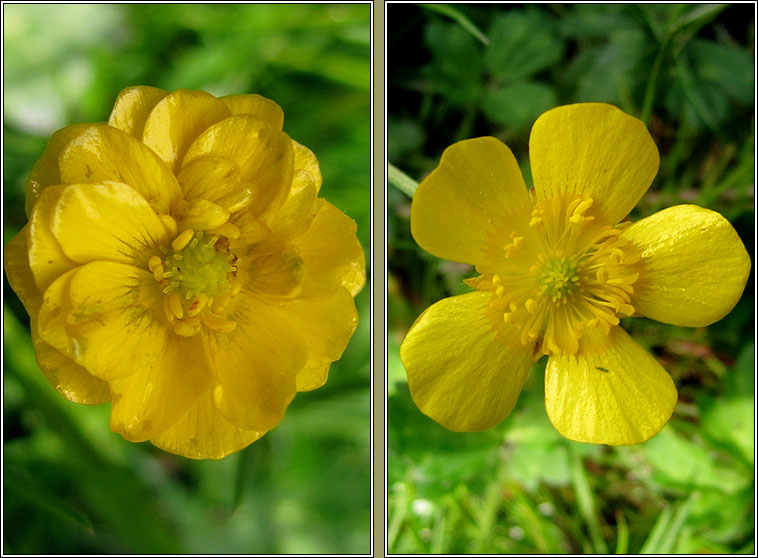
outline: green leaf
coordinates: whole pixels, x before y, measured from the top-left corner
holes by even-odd
[[[554,90],[546,85],[534,82],[522,82],[503,87],[499,87],[487,91],[484,98],[483,107],[485,114],[494,122],[516,128],[532,123],[539,115],[557,104],[557,98]]]
[[[515,10],[497,16],[489,29],[490,43],[485,52],[484,62],[487,70],[498,82],[511,83],[523,80],[553,65],[562,58],[564,43],[555,31],[553,22],[546,12],[533,10],[527,11]]]
[[[575,4],[572,10],[560,19],[558,23],[559,29],[563,36],[574,38],[606,38],[612,33],[638,27],[637,21],[630,13],[630,5],[618,4]]]
[[[691,57],[693,69],[698,79],[722,90],[729,97],[745,105],[751,103],[754,98],[754,86],[753,77],[754,63],[752,55],[748,50],[734,46],[730,46],[719,44],[713,41],[694,39],[687,45],[686,49]]]
[[[742,489],[751,481],[743,475],[741,470],[715,460],[706,448],[677,434],[671,426],[666,426],[660,433],[641,446],[653,470],[653,478],[663,487],[689,491],[698,488],[715,488],[732,494]]]
[[[432,62],[422,69],[426,89],[439,94],[455,105],[465,107],[478,104],[481,93],[483,76],[481,46],[471,35],[457,25],[437,21],[433,21],[426,26],[424,41],[432,56]]]
[[[568,67],[565,78],[568,83],[576,83],[575,102],[606,102],[616,104],[628,112],[636,113],[634,99],[641,99],[641,93],[650,69],[643,66],[643,61],[649,42],[648,37],[639,29],[632,28],[612,33],[607,44],[588,48],[578,54]]]

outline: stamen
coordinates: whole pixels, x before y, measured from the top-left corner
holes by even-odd
[[[176,252],[183,250],[189,243],[192,239],[194,235],[194,231],[191,229],[187,229],[174,239],[171,245],[172,249]]]

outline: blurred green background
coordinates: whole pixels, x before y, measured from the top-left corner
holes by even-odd
[[[370,549],[370,285],[356,298],[360,323],[342,359],[332,366],[328,384],[316,391],[297,395],[279,426],[249,448],[219,461],[193,461],[162,452],[148,443],[133,444],[108,431],[109,404],[89,408],[68,402],[51,388],[34,361],[25,310],[4,282],[4,553],[368,553]],[[285,113],[285,132],[317,153],[324,179],[321,195],[358,222],[358,235],[368,257],[370,233],[370,5],[214,5],[210,4],[14,5],[4,5],[4,236],[6,243],[26,223],[23,207],[24,180],[53,130],[72,123],[105,121],[120,89],[132,85],[201,89],[216,95],[256,92],[278,101]]]
[[[754,553],[754,274],[734,311],[709,328],[686,329],[637,318],[624,320],[623,327],[663,363],[680,390],[673,418],[660,434],[642,445],[617,448],[571,442],[558,435],[546,417],[543,386],[545,358],[536,364],[512,415],[490,431],[472,434],[451,433],[420,413],[411,400],[397,348],[414,319],[434,301],[470,290],[461,280],[476,274],[469,266],[438,260],[417,247],[409,231],[410,197],[398,186],[388,190],[388,307],[389,321],[388,388],[388,544],[390,553]],[[418,182],[435,167],[444,148],[463,138],[492,135],[509,144],[530,183],[527,146],[530,127],[541,112],[558,105],[586,101],[609,102],[646,122],[661,152],[661,168],[652,186],[630,217],[634,220],[676,203],[694,203],[720,212],[735,226],[754,261],[754,5],[619,4],[611,5],[393,5],[388,5],[388,160]]]

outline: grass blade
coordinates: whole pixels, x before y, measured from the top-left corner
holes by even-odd
[[[597,513],[585,469],[580,457],[576,452],[572,444],[567,444],[567,448],[570,458],[572,482],[581,516],[587,526],[594,552],[598,554],[607,554],[607,546],[603,537]]]
[[[471,20],[457,9],[450,5],[444,4],[420,4],[423,8],[442,14],[456,21],[460,26],[485,45],[489,45],[489,38],[480,30],[476,26]]]

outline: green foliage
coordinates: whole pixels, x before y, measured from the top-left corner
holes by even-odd
[[[754,286],[751,278],[742,299],[728,316],[707,328],[687,329],[638,318],[623,321],[626,331],[655,354],[675,380],[680,397],[672,420],[658,435],[642,445],[615,448],[567,441],[556,432],[544,411],[543,362],[535,364],[513,412],[503,423],[483,433],[451,433],[420,413],[410,397],[398,351],[406,331],[424,309],[441,298],[469,291],[462,280],[477,273],[469,266],[440,261],[418,248],[410,233],[409,185],[398,191],[391,176],[388,194],[388,521],[389,553],[657,553],[661,554],[746,553],[754,552]],[[415,6],[393,4],[388,7],[388,158],[393,167],[418,182],[435,167],[444,148],[463,138],[490,135],[505,141],[513,151],[529,184],[528,129],[544,109],[575,102],[610,102],[646,121],[662,155],[658,176],[631,216],[634,220],[676,203],[694,203],[720,212],[731,221],[754,258],[754,23],[752,6],[703,4],[456,5],[458,16]],[[487,41],[480,40],[471,28],[481,30]]]
[[[358,296],[359,326],[341,360],[332,366],[328,383],[318,390],[297,395],[280,426],[246,449],[219,461],[199,462],[164,453],[148,443],[132,444],[108,430],[110,404],[88,407],[71,403],[56,393],[34,362],[26,312],[5,282],[4,324],[4,552],[25,554],[322,553],[369,553],[370,532],[370,286]],[[253,92],[275,99],[285,111],[285,132],[317,153],[324,180],[321,195],[357,221],[359,238],[368,256],[370,236],[370,7],[366,5],[123,4],[119,5],[15,5],[3,5],[5,39],[4,214],[6,243],[24,224],[24,181],[52,131],[73,122],[105,121],[119,91],[129,85],[203,89],[217,95]]]

